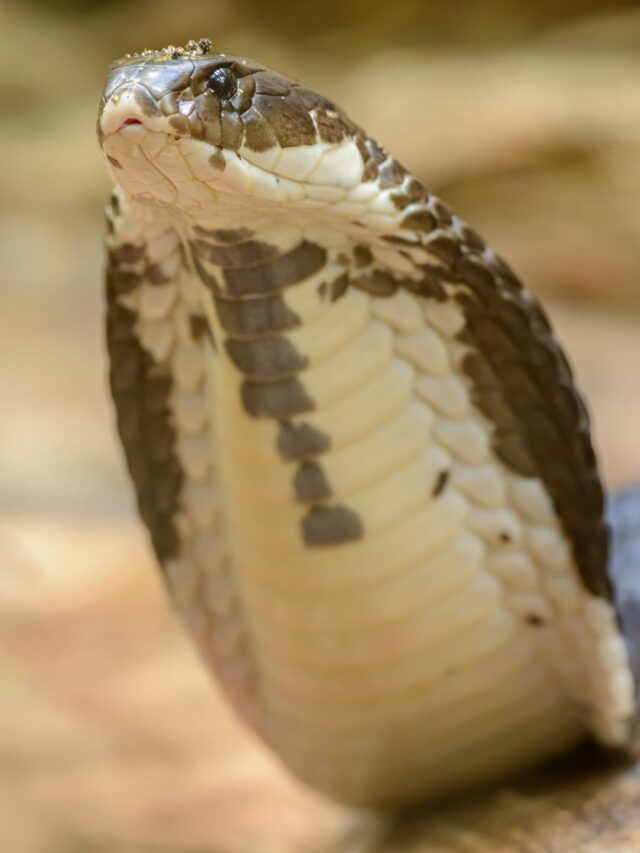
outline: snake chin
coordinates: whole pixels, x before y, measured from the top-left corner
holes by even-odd
[[[304,210],[308,215],[313,208],[319,216],[324,209],[342,206],[348,214],[352,187],[360,187],[364,162],[357,146],[351,139],[335,144],[322,144],[286,149],[277,148],[257,153],[245,148],[233,151],[178,133],[165,117],[150,118],[133,114],[128,99],[104,121],[101,145],[111,177],[128,195],[139,200],[154,201],[198,216],[215,206],[268,209],[274,212]]]

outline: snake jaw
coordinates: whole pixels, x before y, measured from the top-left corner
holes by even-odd
[[[112,66],[106,85],[98,125],[98,135],[103,148],[108,137],[119,137],[118,149],[125,139],[141,144],[147,131],[164,135],[173,152],[164,154],[162,161],[150,160],[162,175],[162,181],[201,182],[214,194],[232,195],[240,204],[290,205],[300,203],[323,211],[341,204],[340,215],[352,220],[360,209],[350,203],[349,193],[358,191],[364,181],[377,181],[377,166],[366,147],[366,136],[334,104],[287,78],[242,57],[205,54],[178,54],[166,51],[125,58]],[[208,84],[216,71],[230,71],[238,79],[235,93],[227,98],[217,95]],[[123,169],[111,174],[129,193],[134,191],[130,184],[125,186]],[[177,195],[166,190],[162,200]],[[130,152],[136,163],[142,161],[134,152]],[[139,174],[135,184],[146,183]],[[159,142],[151,147],[158,150],[163,146]],[[151,183],[159,183],[154,173]],[[118,153],[108,152],[119,161]]]
[[[166,122],[157,104],[148,91],[138,83],[134,85],[126,85],[120,88],[107,98],[101,108],[98,120],[99,132],[99,138],[102,143],[110,135],[118,132],[126,126],[137,125],[144,125],[150,130],[164,130],[163,126]]]

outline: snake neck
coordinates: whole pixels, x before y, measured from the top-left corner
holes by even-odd
[[[535,628],[550,623],[548,591],[521,588],[531,562],[524,545],[529,529],[551,544],[552,559],[569,559],[561,532],[538,486],[504,469],[491,451],[491,428],[474,409],[462,366],[467,347],[458,340],[465,314],[451,301],[420,304],[376,258],[377,244],[364,245],[347,236],[289,224],[256,230],[231,220],[226,228],[195,226],[187,241],[211,338],[206,355],[208,409],[223,507],[224,531],[253,661],[262,734],[300,775],[329,790],[342,786],[347,800],[372,785],[384,802],[386,781],[358,778],[361,755],[380,749],[379,768],[387,766],[386,749],[376,732],[386,729],[400,767],[411,766],[413,747],[398,733],[403,723],[434,720],[432,761],[413,773],[438,785],[456,784],[448,769],[463,742],[469,745],[468,780],[509,764],[527,763],[530,751],[550,753],[579,739],[583,730],[569,697],[583,694],[586,675],[553,662],[561,635],[535,637]],[[510,719],[495,735],[501,750],[482,741],[489,718]],[[409,592],[413,588],[429,598],[430,618]],[[335,774],[339,756],[353,763],[353,772]],[[450,733],[462,741],[437,749],[435,743]],[[368,701],[387,709],[376,714],[364,711]],[[420,649],[431,648],[430,664],[421,660]],[[483,678],[477,683],[470,675],[477,667]],[[470,634],[483,639],[469,647]],[[521,736],[535,726],[536,737]],[[359,728],[358,744],[348,745]]]
[[[122,197],[111,214],[108,286],[112,387],[139,501],[176,604],[235,707],[301,777],[347,801],[383,803],[447,789],[502,773],[569,745],[582,736],[593,690],[608,693],[592,723],[616,742],[628,691],[612,674],[619,670],[620,648],[611,651],[612,615],[605,602],[588,599],[572,571],[570,550],[541,482],[507,467],[494,450],[492,425],[479,410],[465,368],[465,313],[455,300],[414,294],[411,275],[391,275],[384,264],[384,243],[306,222],[227,218],[188,224]],[[588,670],[576,662],[607,646]],[[577,657],[563,653],[576,640],[585,646]],[[577,617],[584,624],[587,610],[590,632],[574,632]]]

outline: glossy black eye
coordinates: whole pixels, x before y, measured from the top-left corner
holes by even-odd
[[[208,88],[221,99],[229,99],[234,95],[237,89],[237,80],[235,74],[229,68],[221,67],[213,71],[208,80]]]

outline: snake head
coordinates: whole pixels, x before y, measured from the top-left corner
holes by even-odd
[[[346,194],[365,180],[375,180],[386,155],[336,106],[316,92],[247,58],[213,53],[205,41],[179,49],[173,48],[126,57],[111,65],[98,117],[98,137],[114,181],[134,197],[145,197],[193,210],[220,194],[233,194],[240,203],[308,204],[310,195],[316,207],[345,201]]]

